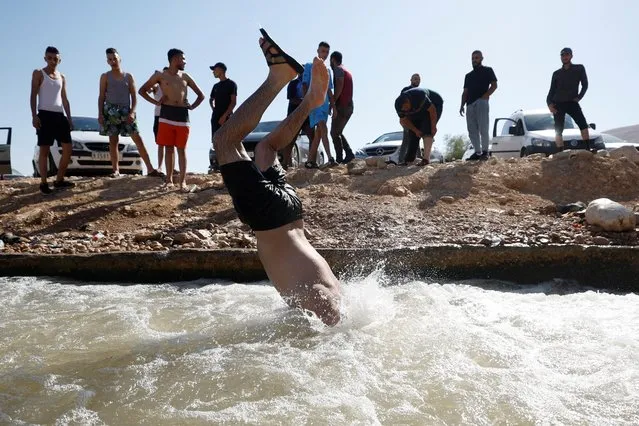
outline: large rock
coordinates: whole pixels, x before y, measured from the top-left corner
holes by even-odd
[[[363,175],[366,170],[367,166],[365,160],[355,159],[354,160],[349,163],[348,162],[347,168],[348,170],[348,174],[355,175]]]
[[[611,150],[610,153],[610,157],[617,159],[623,157],[625,157],[635,163],[639,165],[639,151],[633,146],[624,146],[619,148]]]
[[[588,224],[597,226],[606,231],[621,232],[634,230],[636,223],[635,215],[631,210],[618,203],[606,198],[602,198],[593,201],[589,204],[586,210],[585,218]]]

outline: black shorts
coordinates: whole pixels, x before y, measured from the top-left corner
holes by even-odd
[[[286,183],[284,170],[278,165],[270,168],[261,173],[253,161],[239,161],[222,165],[220,169],[224,182],[233,200],[234,206],[241,221],[247,224],[255,231],[265,231],[278,228],[303,218],[302,204],[293,187]]]
[[[53,146],[55,140],[57,141],[59,146],[62,143],[71,143],[71,131],[68,120],[62,112],[54,112],[43,110],[39,110],[38,115],[41,125],[37,132],[37,146]]]
[[[153,131],[156,142],[157,142],[157,138],[159,126],[159,116],[155,116],[154,119],[153,127]]]
[[[555,130],[557,135],[562,135],[565,124],[565,115],[568,114],[575,122],[581,131],[589,127],[586,119],[578,102],[571,101],[573,102],[557,102],[555,105],[558,113],[554,114]]]
[[[429,117],[421,120],[422,121],[416,121],[412,123],[422,132],[424,136],[432,136],[431,121]],[[443,111],[443,105],[435,105],[437,116],[437,123],[440,119]]]

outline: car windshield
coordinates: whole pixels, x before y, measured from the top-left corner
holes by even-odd
[[[615,136],[608,134],[602,134],[603,140],[604,138],[604,143],[624,143],[625,141]]]
[[[383,135],[379,137],[373,141],[368,143],[368,145],[385,142],[394,141],[401,141],[403,138],[403,132],[395,132],[391,133],[388,133]]]
[[[253,131],[255,133],[269,133],[275,130],[275,128],[279,125],[280,121],[269,121],[265,122],[260,122],[257,126]]]
[[[541,114],[526,115],[524,118],[527,130],[529,131],[554,130],[554,116],[549,113],[543,113]],[[576,125],[570,116],[566,115],[564,129],[575,129]]]
[[[81,117],[73,117],[73,131],[99,132],[100,128],[97,118]]]

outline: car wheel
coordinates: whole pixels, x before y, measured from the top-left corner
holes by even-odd
[[[49,163],[47,177],[52,177],[57,175],[58,169],[53,158],[53,154],[49,153]]]
[[[522,148],[521,153],[520,151],[520,155],[522,158],[527,156],[529,155],[527,150],[525,149],[527,148]]]
[[[292,153],[291,166],[295,168],[299,167],[300,162],[300,158],[299,149],[296,142],[293,146]]]

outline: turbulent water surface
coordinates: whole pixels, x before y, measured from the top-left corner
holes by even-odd
[[[378,273],[346,282],[344,304],[346,319],[336,328],[325,328],[316,320],[286,307],[272,286],[203,282],[157,285],[87,285],[42,278],[0,278],[0,424],[240,424],[593,424],[600,425],[639,424],[639,295],[588,291],[560,281],[525,287],[485,282],[439,284],[416,281],[402,283]]]

